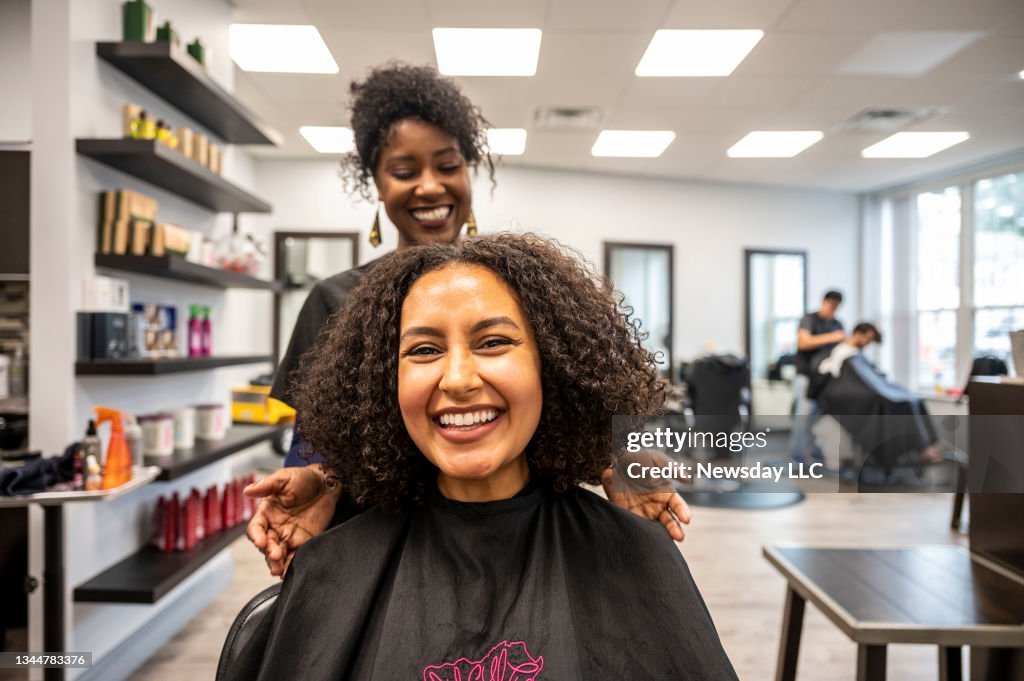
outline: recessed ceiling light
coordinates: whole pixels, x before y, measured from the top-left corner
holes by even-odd
[[[1022,70],[1018,73],[1018,77],[1023,80],[1024,80],[1024,70]]]
[[[542,34],[541,29],[494,29],[436,28],[432,31],[438,69],[443,75],[464,76],[532,76],[536,73]]]
[[[326,126],[301,126],[300,133],[316,151],[321,153],[342,154],[355,150],[353,132],[350,128]]]
[[[229,29],[229,49],[232,60],[245,72],[318,73],[331,74],[338,73],[339,68],[315,26],[307,25],[232,24]]]
[[[901,132],[884,139],[877,143],[862,150],[862,156],[866,158],[925,158],[969,139],[968,132],[956,131],[958,132]]]
[[[795,156],[822,139],[824,134],[820,131],[752,131],[726,151],[729,157],[740,158],[789,158]]]
[[[677,135],[671,131],[605,130],[600,133],[591,150],[592,155],[598,157],[643,157],[648,158],[660,156]]]
[[[635,75],[643,77],[688,77],[729,76],[763,37],[763,30],[657,30],[635,70]]]
[[[505,156],[519,155],[524,154],[527,136],[527,130],[520,128],[493,128],[487,130],[487,139],[491,152]]]

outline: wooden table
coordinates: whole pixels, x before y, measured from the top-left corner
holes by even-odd
[[[1000,649],[1024,647],[1024,580],[959,546],[925,546],[902,549],[847,549],[799,547],[764,547],[764,557],[786,577],[788,586],[775,681],[795,681],[805,601],[811,601],[858,646],[857,681],[883,681],[886,671],[886,646],[893,643],[938,645],[940,681],[961,680],[961,645]],[[1011,679],[1014,672],[989,671],[989,678]]]

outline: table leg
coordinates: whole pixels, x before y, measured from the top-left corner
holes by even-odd
[[[43,506],[44,520],[44,549],[43,594],[43,635],[45,652],[50,654],[67,652],[65,648],[64,569],[63,507],[59,505]],[[62,668],[46,668],[43,672],[44,681],[64,681],[66,671]]]
[[[797,663],[805,604],[805,599],[792,588],[788,588],[786,598],[775,681],[795,681]]]
[[[857,659],[857,681],[884,681],[886,674],[886,645],[875,645],[859,644]]]
[[[954,646],[939,646],[939,681],[962,681],[962,674],[961,648]]]

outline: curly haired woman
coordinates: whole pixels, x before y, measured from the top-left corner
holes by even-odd
[[[330,321],[296,388],[304,436],[358,500],[371,508],[305,544],[297,553],[275,607],[272,631],[242,657],[262,661],[258,679],[421,679],[425,681],[656,679],[715,681],[737,679],[702,599],[678,550],[662,529],[580,488],[579,483],[596,483],[611,463],[613,415],[644,417],[658,412],[665,394],[651,355],[641,347],[635,328],[608,288],[571,254],[540,237],[502,235],[459,243],[420,246],[383,259],[351,294],[351,303]]]
[[[342,175],[347,192],[370,198],[372,187],[398,233],[398,252],[420,243],[452,243],[458,239],[464,225],[472,226],[470,169],[485,166],[493,184],[494,164],[486,145],[487,120],[451,80],[440,77],[433,68],[391,64],[373,70],[363,82],[353,83],[352,124],[357,151],[343,158]],[[299,408],[297,437],[282,469],[245,490],[247,495],[265,498],[248,527],[249,537],[262,552],[273,575],[283,575],[296,547],[327,528],[336,514],[337,493],[326,488],[320,466],[306,464],[319,461],[319,450],[305,445],[305,414]],[[380,261],[374,261],[318,282],[303,305],[287,350],[277,370],[271,396],[296,406],[293,392],[295,371],[301,356],[313,346],[328,317],[347,303],[351,291]],[[612,491],[610,483],[604,485],[612,501],[642,516],[662,523],[675,540],[683,540],[682,523],[689,523],[690,513],[681,497],[671,492],[626,495]],[[341,488],[350,482],[342,475]]]

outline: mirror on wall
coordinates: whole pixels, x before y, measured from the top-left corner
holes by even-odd
[[[805,251],[746,249],[745,256],[745,342],[751,369],[754,414],[782,415],[790,413],[792,394],[789,385],[795,372],[793,357],[796,351],[797,332],[800,320],[807,310],[807,256]]]
[[[633,308],[633,316],[640,321],[642,330],[648,334],[644,344],[647,349],[660,355],[661,363],[660,367],[664,375],[671,378],[672,368],[673,298],[673,246],[634,243],[604,242],[604,271],[616,288],[625,295],[625,304]]]
[[[332,232],[279,231],[274,234],[275,248],[275,278],[281,285],[281,291],[275,296],[274,349],[275,364],[280,361],[286,349],[300,311],[312,287],[319,281],[358,266],[358,233]]]

